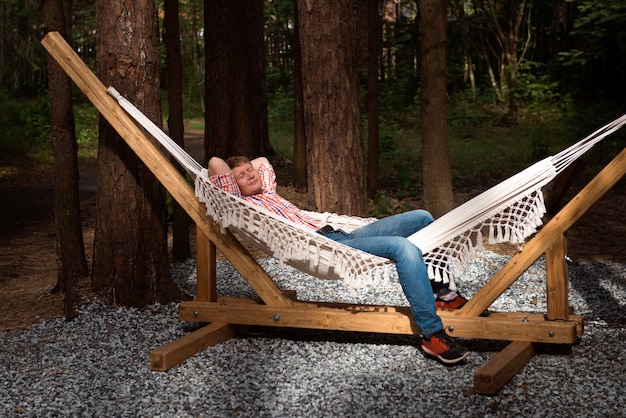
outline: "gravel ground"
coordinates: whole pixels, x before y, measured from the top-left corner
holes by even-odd
[[[494,396],[470,395],[475,370],[491,359],[506,343],[476,340],[462,341],[474,352],[465,363],[450,368],[423,356],[414,337],[259,328],[204,351],[168,372],[149,371],[149,352],[193,330],[195,325],[177,320],[177,305],[152,305],[142,310],[91,303],[83,306],[80,316],[72,322],[57,320],[33,325],[27,329],[0,333],[0,416],[221,417],[418,417],[454,416],[473,417],[624,416],[626,369],[626,264],[591,262],[570,265],[570,305],[587,320],[583,338],[570,349],[538,355]],[[281,287],[297,290],[300,299],[407,305],[397,283],[355,293],[338,282],[320,281],[269,259],[262,264]],[[540,259],[491,308],[509,311],[545,312],[545,263]],[[492,252],[481,253],[458,281],[462,292],[471,297],[508,259]],[[253,292],[228,263],[221,263],[218,289],[221,295],[248,296]],[[173,275],[184,289],[195,290],[195,260],[172,265]]]

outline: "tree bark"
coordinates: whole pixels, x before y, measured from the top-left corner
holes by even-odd
[[[206,161],[213,156],[225,158],[234,155],[245,155],[252,158],[262,154],[274,154],[269,141],[267,122],[267,89],[266,85],[263,28],[264,21],[262,0],[244,1],[226,1],[212,2],[205,0],[205,73],[206,99],[205,136],[207,143],[205,157]]]
[[[378,63],[378,51],[379,31],[378,0],[368,0],[368,22],[367,26],[368,52],[368,77],[367,100],[368,126],[367,183],[368,196],[373,199],[377,192],[379,173],[379,106]]]
[[[293,67],[294,89],[294,138],[293,161],[293,184],[296,189],[307,191],[307,158],[306,146],[307,144],[304,123],[304,104],[302,74],[302,62],[301,49],[299,35],[297,5],[296,5],[294,36],[292,41],[294,58]],[[297,0],[293,2],[297,4]]]
[[[420,49],[421,53],[420,66],[421,88],[421,128],[425,207],[436,218],[450,211],[453,207],[453,196],[449,154],[448,136],[446,111],[446,0],[421,0],[420,5]]]
[[[168,261],[165,194],[163,188],[153,175],[105,120],[101,117],[99,127],[100,133],[97,192],[97,214],[94,244],[93,286],[112,302],[133,306],[143,306],[156,301],[163,302],[181,299],[182,293],[171,280]],[[147,0],[96,0],[98,75],[105,85],[111,85],[130,100],[157,125],[161,126],[160,87],[155,19],[155,2]]]
[[[71,81],[54,59],[48,56],[48,76],[51,114],[50,119],[51,140],[54,158],[55,208],[54,209],[57,233],[57,252],[58,274],[56,287],[63,292],[63,308],[65,319],[71,319],[78,315],[77,307],[80,300],[78,286],[79,279],[88,276],[88,270],[82,233],[79,192],[79,176],[75,127],[73,115]],[[62,0],[42,0],[42,12],[46,31],[56,31],[65,37],[67,33]]]
[[[309,183],[308,192],[309,206],[317,210],[364,216],[366,213],[366,188],[362,131],[359,104],[359,76],[355,53],[356,49],[352,4],[351,0],[332,1],[328,0],[315,1],[297,0],[301,46],[304,99],[305,129],[307,141]]]
[[[168,119],[169,134],[177,144],[184,148],[184,124],[182,90],[182,80],[183,76],[180,43],[180,32],[178,0],[164,0],[165,16],[164,22],[167,63]],[[191,255],[189,235],[190,218],[176,201],[172,199],[172,252],[174,260],[181,261],[188,259]],[[173,163],[177,166],[181,174],[185,175],[184,170],[172,159]]]

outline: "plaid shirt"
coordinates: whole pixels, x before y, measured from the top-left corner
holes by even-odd
[[[267,164],[262,164],[258,169],[262,182],[262,192],[256,195],[246,196],[242,195],[232,171],[226,174],[210,176],[210,179],[216,186],[226,192],[248,201],[269,211],[292,221],[295,223],[314,230],[320,229],[320,225],[296,206],[276,193],[276,176],[272,166]]]

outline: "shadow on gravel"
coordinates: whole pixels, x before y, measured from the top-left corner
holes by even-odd
[[[573,290],[579,293],[586,303],[589,311],[583,313],[586,321],[595,320],[601,320],[610,323],[626,324],[626,309],[624,306],[624,301],[616,299],[613,295],[623,293],[626,286],[626,278],[616,270],[616,266],[600,262],[589,262],[580,264],[573,264],[569,266],[570,276],[570,282]],[[619,291],[611,291],[614,289]]]

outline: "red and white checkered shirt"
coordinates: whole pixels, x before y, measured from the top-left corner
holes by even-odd
[[[210,176],[210,179],[217,187],[242,199],[246,200],[271,212],[288,219],[302,226],[315,230],[319,229],[320,225],[296,206],[276,193],[276,176],[272,166],[264,163],[258,168],[262,183],[262,192],[258,194],[247,196],[243,196],[238,186],[234,175],[231,170],[228,174]]]

